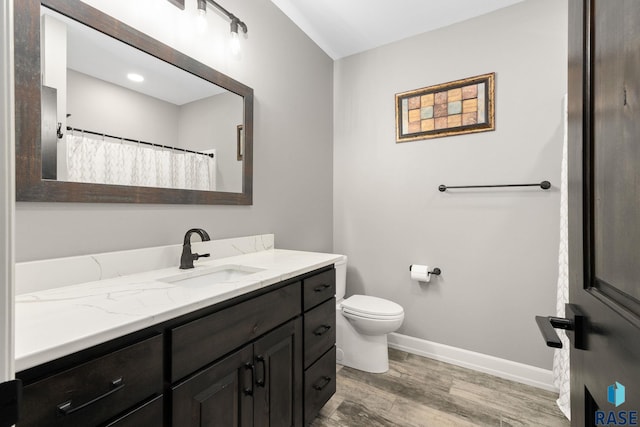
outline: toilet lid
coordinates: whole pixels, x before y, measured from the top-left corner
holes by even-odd
[[[365,315],[386,316],[397,316],[403,314],[403,309],[400,305],[388,300],[371,296],[359,295],[353,295],[342,302],[342,308],[352,313],[356,314],[361,313]]]

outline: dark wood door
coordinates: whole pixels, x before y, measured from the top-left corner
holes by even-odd
[[[256,372],[255,401],[254,412],[254,425],[258,427],[286,427],[302,425],[302,397],[303,393],[302,345],[302,319],[298,317],[269,333],[254,343],[254,361]]]
[[[585,317],[583,350],[576,348],[576,339],[582,332],[576,330],[571,350],[571,388],[572,426],[639,424],[640,396],[640,0],[570,0],[569,47],[569,232],[570,304]]]
[[[172,391],[172,425],[178,427],[248,427],[253,425],[253,393],[255,388],[253,384],[253,345],[247,346],[200,372],[174,387]]]

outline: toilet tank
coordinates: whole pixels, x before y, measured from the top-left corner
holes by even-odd
[[[346,282],[347,260],[347,256],[343,255],[341,259],[335,262],[334,264],[336,275],[336,300],[338,301],[344,298],[346,290]]]

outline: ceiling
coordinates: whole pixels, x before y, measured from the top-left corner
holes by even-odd
[[[459,22],[509,6],[525,0],[274,0],[270,0],[279,8],[333,59],[338,59],[432,30]],[[83,73],[180,105],[220,93],[220,89],[204,80],[184,72],[177,72],[176,68],[120,43],[115,43],[111,38],[87,28],[46,8],[42,8],[42,13],[52,15],[67,25],[68,37],[68,66]],[[129,81],[125,77],[128,71],[135,71],[149,77],[143,85]]]
[[[71,69],[104,81],[172,103],[179,106],[225,92],[223,88],[152,56],[103,34],[49,9],[42,6],[41,14],[50,16],[65,24],[67,41],[67,67]],[[133,82],[126,77],[131,71],[141,75],[146,79],[143,83]]]
[[[361,52],[409,37],[459,22],[518,3],[524,0],[270,0],[277,6],[332,58],[337,59]]]

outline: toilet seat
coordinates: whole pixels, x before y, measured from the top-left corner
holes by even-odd
[[[342,314],[349,318],[354,318],[367,319],[379,321],[393,321],[405,318],[403,314],[392,316],[376,315],[357,313],[359,312],[353,312],[347,309],[343,309]]]
[[[363,318],[383,320],[396,320],[404,317],[404,312],[401,306],[391,301],[375,297],[363,295],[354,295],[344,300],[341,304],[342,312],[348,315],[357,316]]]

